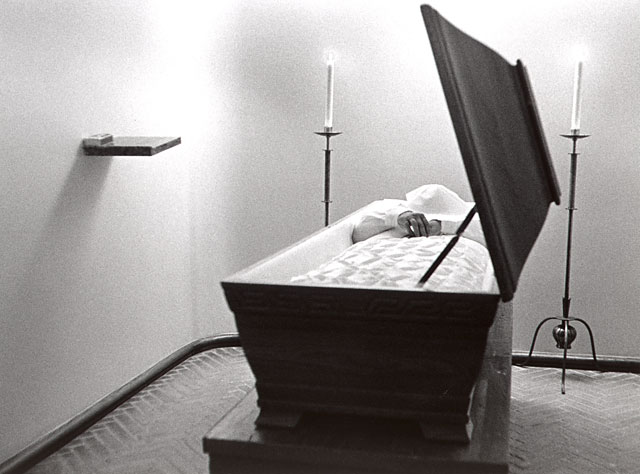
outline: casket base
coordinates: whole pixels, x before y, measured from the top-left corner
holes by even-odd
[[[440,424],[429,421],[418,421],[418,425],[422,433],[423,437],[427,440],[459,442],[465,443],[470,441],[473,430],[473,424],[470,419],[467,423],[461,424]],[[298,425],[302,418],[304,412],[294,412],[282,410],[261,409],[255,423],[258,428],[294,428]]]
[[[470,416],[471,402],[469,402],[466,415],[448,413],[433,413],[430,417],[423,414],[416,413],[412,416],[400,417],[396,416],[395,419],[404,419],[414,421],[419,427],[425,440],[469,443],[473,430],[473,423]],[[333,414],[342,412],[346,414],[358,413],[358,410],[352,407],[341,410],[334,407],[325,412],[316,410],[292,409],[285,407],[274,406],[270,402],[268,407],[262,406],[259,411],[255,423],[258,428],[284,428],[293,429],[300,423],[305,413]],[[384,418],[389,410],[382,410],[378,411],[369,409],[370,410],[360,410],[360,416],[366,416]],[[259,398],[256,404],[261,405]]]

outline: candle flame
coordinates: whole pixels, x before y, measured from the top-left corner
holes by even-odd
[[[588,60],[589,56],[589,51],[585,44],[575,44],[571,49],[570,55],[572,62],[584,62]]]
[[[326,64],[333,63],[335,62],[336,56],[335,52],[331,50],[328,50],[327,52],[326,50],[323,56]]]

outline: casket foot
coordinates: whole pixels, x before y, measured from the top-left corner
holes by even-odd
[[[256,426],[261,427],[293,428],[298,424],[302,416],[302,412],[292,410],[288,410],[269,408],[261,408],[260,413],[255,422]]]
[[[452,442],[469,443],[471,439],[473,428],[473,424],[470,419],[466,424],[440,424],[429,421],[419,421],[420,428],[424,438],[429,441],[443,441]]]

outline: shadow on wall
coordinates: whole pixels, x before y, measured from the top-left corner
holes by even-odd
[[[112,161],[112,157],[86,157],[80,147],[61,191],[34,246],[31,258],[15,298],[13,308],[14,316],[21,321],[22,330],[35,337],[41,337],[50,340],[51,334],[42,328],[48,326],[52,332],[61,331],[64,324],[56,324],[55,318],[50,318],[57,311],[66,312],[77,292],[72,289],[81,281],[80,270],[91,240],[95,211]]]
[[[30,267],[30,272],[40,272],[42,265],[53,265],[51,270],[61,267],[73,268],[73,262],[80,258],[91,236],[93,218],[106,177],[112,161],[112,157],[106,157],[86,156],[79,146],[75,160],[38,241],[34,254],[34,259]]]

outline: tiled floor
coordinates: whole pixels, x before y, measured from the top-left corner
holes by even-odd
[[[567,372],[566,396],[560,394],[561,370],[549,368],[525,368],[513,367],[511,408],[510,457],[512,473],[543,474],[587,473],[600,474],[615,473],[640,474],[640,375],[614,372],[605,373],[571,370]]]
[[[28,474],[82,473],[141,474],[186,473],[204,474],[208,472],[208,460],[202,450],[202,438],[223,415],[252,388],[254,380],[240,348],[224,348],[207,351],[191,358],[162,377],[60,450],[31,469]],[[613,473],[640,474],[640,375],[568,370],[566,395],[560,395],[560,370],[547,368],[513,368],[512,391],[510,472],[526,474],[602,474]]]

